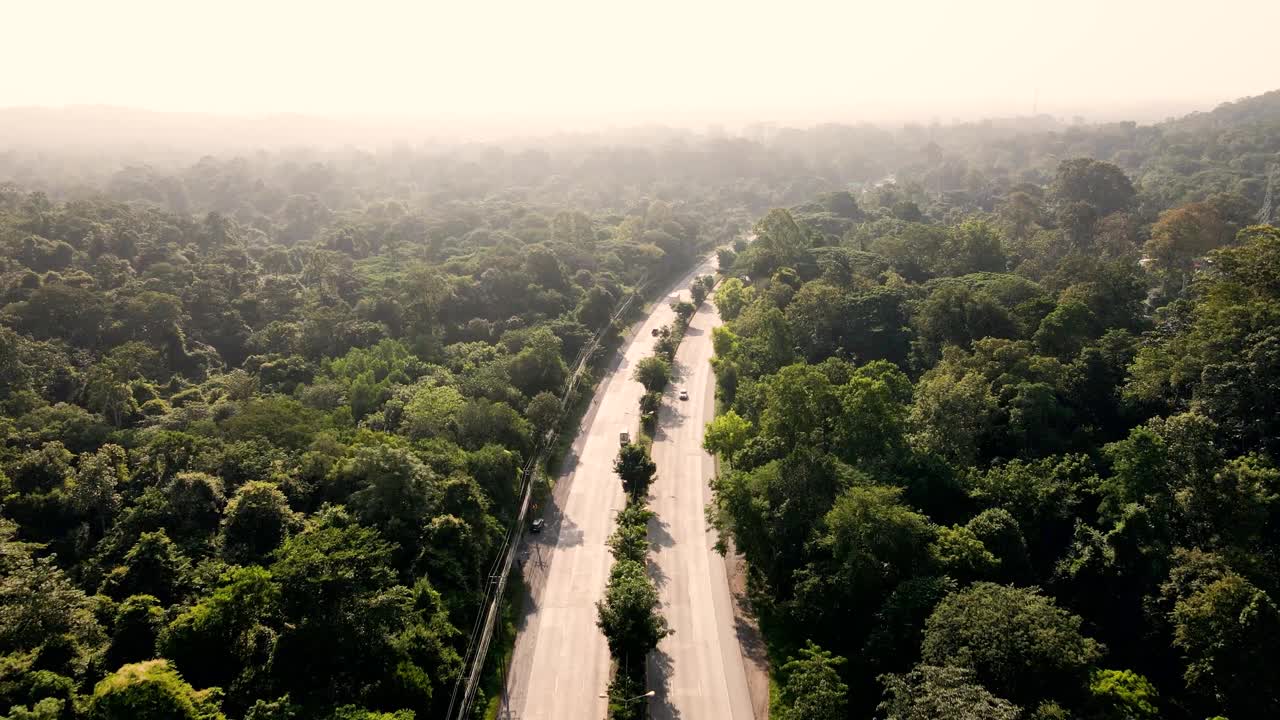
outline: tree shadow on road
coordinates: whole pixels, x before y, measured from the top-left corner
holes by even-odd
[[[557,501],[553,496],[544,514],[547,519],[549,529],[553,532],[547,533],[548,537],[555,538],[549,544],[561,547],[570,547],[584,544],[584,533],[579,526],[564,514]]]
[[[659,554],[663,548],[669,548],[674,546],[674,540],[668,530],[668,524],[655,516],[650,521],[648,525],[651,551]],[[652,559],[647,564],[650,575],[658,589],[664,587],[670,579],[657,562]]]
[[[768,662],[767,648],[760,633],[759,629],[742,617],[735,617],[735,632],[743,655],[752,662],[767,666]],[[745,602],[745,599],[735,598],[735,602]]]
[[[660,419],[653,431],[653,441],[656,443],[665,440],[668,434],[664,430],[665,421],[662,419],[662,415],[660,413]]]
[[[687,377],[688,373],[688,368],[682,363],[676,362],[671,365],[671,381],[674,382],[681,380]]]
[[[663,415],[660,419],[661,423],[670,427],[675,428],[683,425],[688,416],[683,410],[681,405],[675,405],[671,407],[669,412]],[[675,401],[681,403],[687,401]]]
[[[648,528],[652,547],[657,549],[674,547],[675,542],[668,529],[669,524],[655,516],[650,521]]]
[[[562,456],[557,469],[557,475],[564,477],[569,475],[575,471],[580,459],[579,453],[571,446],[567,452]]]
[[[648,574],[657,588],[661,589],[668,583],[669,577],[656,562],[650,561],[647,565]]]
[[[517,633],[523,633],[526,629],[530,619],[537,613],[539,608],[537,600],[534,596],[535,589],[534,585],[535,579],[529,575],[533,572],[545,572],[540,568],[525,567],[522,585],[522,602],[520,612],[515,622]],[[530,566],[535,562],[532,558],[525,562]],[[540,586],[542,582],[536,581]]]
[[[670,681],[672,673],[672,662],[670,656],[660,648],[650,653],[647,665],[648,675],[647,679],[649,688],[657,693],[649,702],[649,711],[651,720],[678,720],[682,715],[670,700]]]
[[[678,400],[675,393],[671,393],[669,397],[664,398],[664,402],[659,409],[657,421],[653,436],[655,442],[667,438],[666,428],[677,428],[683,425],[688,416],[683,409],[685,401]]]

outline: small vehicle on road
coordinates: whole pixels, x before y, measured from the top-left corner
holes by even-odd
[[[629,432],[625,430],[620,432],[619,437],[620,445],[624,446],[630,444],[630,439]]]
[[[532,521],[530,528],[530,533],[541,533],[545,526],[545,520],[542,518],[537,518]]]
[[[687,389],[681,389],[679,392],[679,400],[689,400],[689,395]]]

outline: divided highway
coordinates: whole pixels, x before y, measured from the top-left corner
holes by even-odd
[[[602,720],[605,716],[610,659],[604,637],[596,626],[596,601],[602,598],[612,560],[605,542],[615,527],[615,514],[626,504],[620,482],[611,469],[619,447],[619,431],[638,432],[641,385],[630,378],[635,364],[652,353],[652,330],[673,322],[670,302],[688,298],[687,288],[696,276],[715,272],[714,255],[677,282],[626,341],[617,358],[599,384],[596,395],[565,460],[552,495],[541,515],[547,523],[544,532],[528,536],[524,574],[528,592],[508,673],[500,718],[515,720]],[[700,313],[702,330],[691,330],[681,347],[703,345],[709,359],[710,339],[704,308]],[[683,472],[655,456],[659,477],[653,492],[657,494]],[[705,502],[704,491],[691,489],[680,512],[701,516]],[[711,386],[701,389],[690,387],[691,401],[712,407]],[[708,547],[709,539],[701,533],[688,539],[699,552]],[[668,616],[681,639],[694,637],[694,631],[681,628]],[[727,718],[740,716],[689,714],[683,718]],[[671,657],[684,668],[683,654],[677,651]],[[684,483],[706,483],[699,474]],[[729,590],[721,579],[727,608]],[[666,506],[655,502],[653,508],[661,513]],[[670,584],[663,585],[664,603]],[[693,580],[699,586],[711,581]]]
[[[711,332],[721,322],[713,304],[707,301],[695,314],[675,358],[673,384],[660,411],[652,455],[657,467],[657,477],[651,488],[650,506],[657,516],[650,524],[651,572],[658,584],[664,614],[672,631],[649,657],[648,683],[658,693],[649,703],[653,720],[751,720],[755,717],[747,681],[748,667],[740,643],[724,558],[713,548],[718,537],[707,521],[704,509],[711,499],[710,483],[715,473],[713,458],[701,448],[705,427],[715,416],[715,380],[710,363],[713,354]],[[688,401],[677,400],[680,388],[688,390]]]

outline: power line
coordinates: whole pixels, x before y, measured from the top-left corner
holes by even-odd
[[[522,535],[533,488],[539,468],[543,466],[557,435],[554,427],[537,445],[522,474],[521,500],[517,516],[509,528],[502,547],[490,569],[482,602],[483,611],[479,613],[463,659],[464,671],[456,681],[451,695],[448,716],[465,720],[473,704],[509,576]],[[565,410],[589,361],[605,334],[629,309],[634,300],[648,286],[647,275],[604,325],[594,335],[575,360],[574,370],[568,379],[560,399],[561,411]]]

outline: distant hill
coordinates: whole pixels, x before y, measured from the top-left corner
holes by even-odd
[[[255,115],[154,111],[114,106],[0,107],[0,149],[55,149],[62,153],[118,153],[123,155],[198,154],[296,147],[381,147],[401,143],[417,146],[455,143],[462,139],[523,141],[545,147],[563,143],[657,145],[689,137],[692,131],[671,126],[616,127],[594,131],[551,131],[531,125],[513,131],[510,118],[477,119],[454,116],[329,116],[289,113]],[[918,123],[879,124],[879,128],[945,128],[961,142],[968,134],[1031,134],[1124,123],[1085,123],[1043,114],[1034,116],[1002,117],[940,125],[922,118]],[[1279,90],[1223,104],[1210,111],[1192,113],[1161,124],[1177,130],[1195,130],[1280,118]],[[742,126],[740,135],[754,140],[804,143],[841,141],[850,133],[874,127],[851,118],[849,122],[829,122],[798,128],[766,122]],[[703,137],[733,137],[717,126],[710,134],[692,133]],[[1151,112],[1134,115],[1151,117]]]
[[[1165,124],[1180,130],[1201,130],[1261,122],[1266,123],[1280,122],[1280,90],[1274,90],[1260,95],[1224,103],[1209,112],[1194,112]]]

